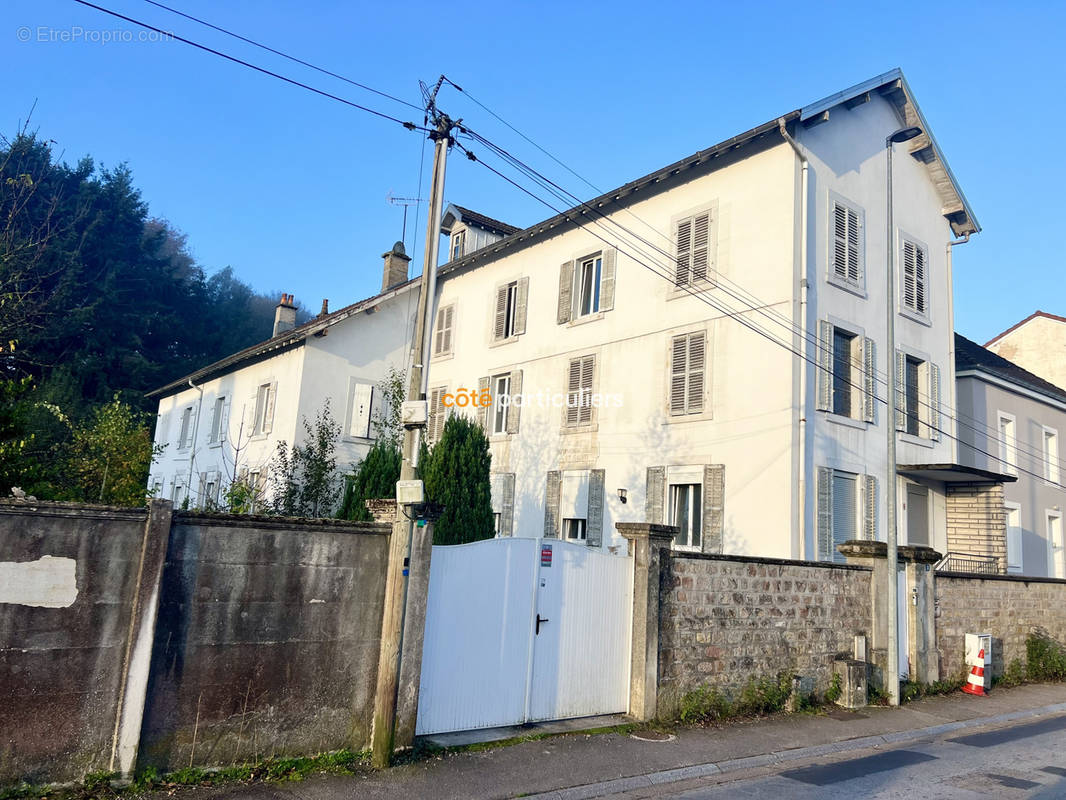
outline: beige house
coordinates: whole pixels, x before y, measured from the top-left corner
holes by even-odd
[[[1060,388],[1066,388],[1066,318],[1039,310],[984,344],[987,349]]]

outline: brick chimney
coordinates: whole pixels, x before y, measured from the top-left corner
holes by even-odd
[[[293,295],[289,294],[282,294],[281,299],[276,307],[274,324],[273,329],[273,337],[282,333],[296,328],[296,309]]]
[[[408,266],[411,259],[406,255],[403,242],[397,241],[389,252],[383,253],[384,269],[382,288],[383,292],[408,280]]]

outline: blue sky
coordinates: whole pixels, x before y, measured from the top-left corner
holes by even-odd
[[[1066,161],[1057,140],[1066,129],[1062,96],[1066,5],[971,3],[963,12],[957,4],[734,3],[532,2],[447,4],[169,0],[175,7],[415,103],[420,79],[433,82],[442,72],[598,186],[610,189],[695,151],[893,67],[901,66],[985,231],[955,253],[956,328],[982,342],[1038,308],[1064,315],[1062,226]],[[314,312],[326,296],[334,308],[378,291],[382,253],[401,235],[402,213],[385,196],[417,197],[422,138],[397,126],[175,42],[88,42],[83,31],[110,31],[132,27],[68,0],[6,0],[0,25],[0,130],[10,136],[36,101],[32,124],[73,162],[87,153],[106,166],[127,162],[152,211],[187,233],[194,255],[210,271],[227,266],[258,289],[291,292]],[[418,112],[290,63],[136,0],[97,0],[101,4],[382,111],[421,122]],[[549,216],[547,209],[460,156],[449,161],[447,199],[522,226]],[[589,191],[456,91],[444,88],[439,105],[584,197]],[[420,263],[425,213],[418,218],[416,263]]]

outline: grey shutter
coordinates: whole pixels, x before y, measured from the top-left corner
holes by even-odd
[[[818,373],[817,388],[816,409],[826,411],[831,410],[832,404],[832,375],[833,325],[825,320],[818,320],[818,338],[817,369]]]
[[[443,429],[444,417],[443,395],[446,390],[442,388],[431,389],[428,418],[425,435],[427,442],[434,443],[439,439]]]
[[[863,538],[872,541],[877,539],[877,480],[875,476],[869,474],[864,476],[863,487],[863,505],[864,509],[863,532]]]
[[[693,218],[692,251],[692,279],[694,283],[698,281],[702,282],[710,279],[710,233],[711,221],[709,213],[704,213]]]
[[[561,475],[559,471],[549,471],[547,474],[545,490],[544,538],[559,538],[559,517],[561,494]]]
[[[832,529],[832,470],[825,467],[818,467],[816,476],[817,494],[817,560],[833,560],[832,545],[833,540]]]
[[[848,250],[847,246],[848,232],[848,209],[840,203],[834,203],[834,252],[833,265],[835,275],[840,278],[846,278],[848,273]]]
[[[703,553],[722,553],[724,548],[724,465],[705,465],[704,470],[703,492],[702,549]]]
[[[506,331],[507,301],[509,286],[503,286],[496,289],[496,295],[494,313],[493,340],[496,341],[503,339]]]
[[[664,520],[665,478],[666,468],[662,466],[647,467],[646,476],[645,522],[662,524]]]
[[[864,391],[863,398],[863,420],[869,423],[874,423],[876,418],[876,356],[874,339],[866,338],[862,342],[863,384]]]
[[[936,442],[941,439],[940,388],[940,371],[938,366],[930,362],[928,366],[929,370],[928,382],[929,390],[929,438]]]
[[[906,355],[903,351],[897,350],[895,367],[896,371],[895,425],[896,431],[902,431],[906,430]]]
[[[437,329],[435,333],[435,354],[440,355],[445,355],[451,353],[452,347],[452,330],[454,319],[454,305],[449,305],[438,310],[437,323]]]
[[[687,353],[687,337],[682,335],[673,338],[671,342],[670,363],[670,383],[669,412],[672,416],[683,415],[686,407],[685,400]]]
[[[503,473],[499,475],[501,490],[501,506],[500,537],[513,537],[514,496],[515,473]]]
[[[703,332],[688,335],[687,393],[686,413],[699,413],[703,411],[705,386],[704,376],[705,372],[705,336]]]
[[[914,262],[915,300],[915,310],[922,314],[926,314],[926,256],[924,248],[917,245],[912,245],[914,249]]]
[[[483,431],[487,434],[489,433],[489,416],[490,406],[480,405],[480,398],[477,413],[477,419]],[[478,398],[482,396],[489,390],[490,384],[490,376],[483,376],[478,379]]]
[[[569,364],[567,380],[567,406],[565,410],[565,425],[572,426],[579,424],[579,408],[581,380],[581,370],[582,358],[571,359]]]
[[[616,277],[616,249],[608,247],[602,252],[602,263],[600,297],[600,311],[606,311],[612,310],[614,306]]]
[[[675,285],[684,286],[689,284],[691,277],[692,238],[692,219],[690,218],[678,222],[676,229],[675,240],[676,247],[675,252]]]
[[[527,308],[529,277],[523,277],[518,280],[516,292],[516,305],[513,335],[519,335],[524,334],[526,330]]]
[[[591,424],[593,412],[592,398],[595,363],[595,356],[588,356],[581,360],[581,403],[579,411],[579,424]]]
[[[604,513],[605,477],[605,470],[601,469],[590,470],[588,489],[588,504],[586,530],[586,544],[590,547],[600,547],[602,543],[602,534]]]
[[[557,314],[557,324],[563,324],[570,323],[572,316],[572,297],[574,266],[573,261],[567,261],[560,266],[559,287]]]
[[[521,396],[522,392],[522,379],[523,375],[522,370],[515,370],[510,373],[510,383],[511,403],[508,409],[507,424],[507,433],[512,434],[518,433],[520,428],[521,402],[515,404],[514,399]]]

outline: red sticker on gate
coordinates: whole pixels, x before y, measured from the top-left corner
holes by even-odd
[[[544,544],[541,549],[541,567],[551,567],[552,559],[552,546],[549,544]]]

